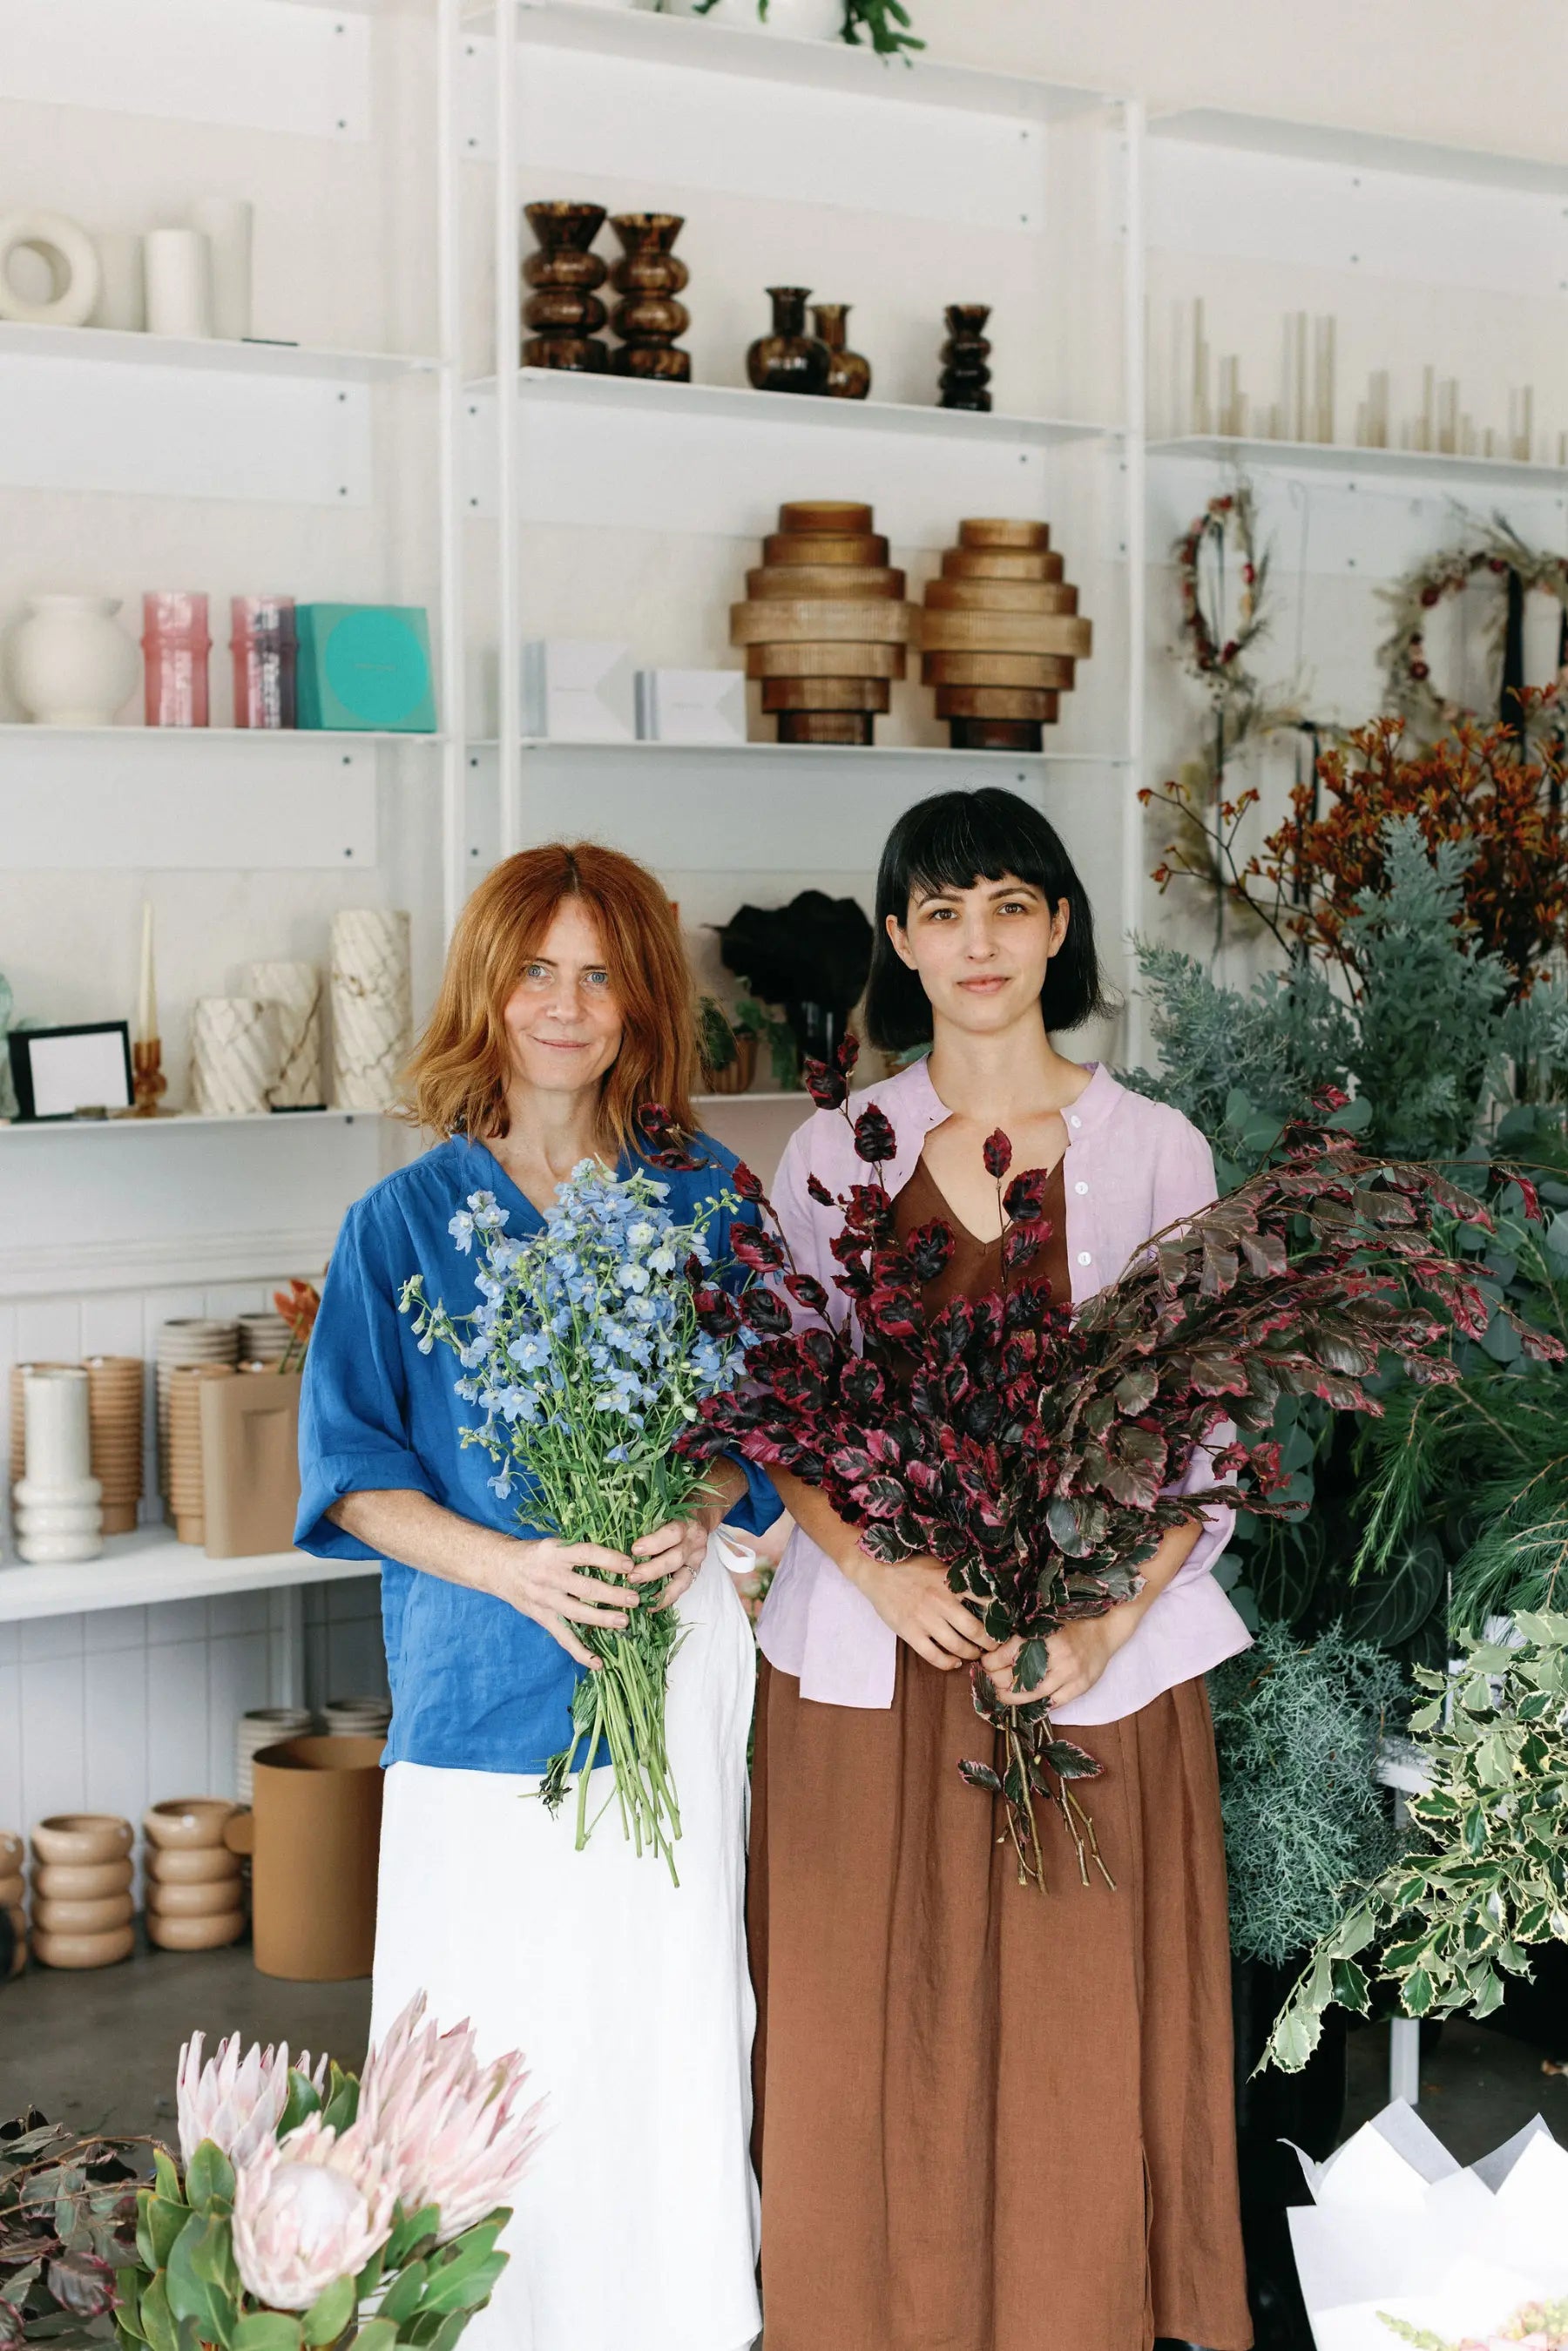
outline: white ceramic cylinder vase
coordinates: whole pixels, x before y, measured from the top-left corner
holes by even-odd
[[[271,1106],[282,1108],[315,1107],[323,1103],[321,1040],[323,982],[316,966],[304,962],[262,960],[243,967],[240,983],[243,993],[273,1007],[279,1073],[270,1094]]]
[[[237,340],[250,336],[252,320],[252,272],[253,206],[246,200],[214,195],[197,199],[191,206],[192,225],[208,240],[213,331],[219,339]]]
[[[101,1552],[101,1487],[90,1473],[91,1451],[89,1374],[83,1366],[29,1371],[24,1382],[25,1474],[15,1491],[15,1520],[18,1554],[28,1563],[68,1562],[91,1559]]]
[[[115,623],[120,600],[92,594],[46,594],[28,599],[27,615],[11,636],[8,666],[16,698],[37,724],[68,727],[108,726],[138,684],[141,659],[135,643]]]
[[[192,1022],[192,1101],[196,1111],[212,1115],[237,1116],[267,1113],[279,1075],[278,1029],[274,1006],[255,997],[197,998]]]
[[[91,327],[122,331],[143,331],[146,326],[146,305],[143,239],[134,233],[114,231],[96,233],[93,240],[99,259],[100,282],[98,298],[89,322]]]
[[[178,228],[150,231],[145,245],[147,330],[157,336],[195,340],[211,338],[214,333],[211,261],[208,239],[195,229]]]
[[[331,928],[331,994],[334,1104],[343,1108],[385,1111],[398,1100],[402,1075],[413,1041],[409,914],[400,910],[347,909],[334,916]]]
[[[827,40],[841,37],[844,23],[844,0],[770,0],[765,19],[761,15],[756,0],[716,0],[716,5],[702,13],[703,20],[712,25],[760,31],[792,37]],[[696,0],[665,0],[666,13],[687,17],[699,15]]]

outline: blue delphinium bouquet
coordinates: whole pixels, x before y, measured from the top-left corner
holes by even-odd
[[[461,1439],[483,1447],[498,1467],[490,1487],[502,1500],[519,1491],[523,1523],[629,1553],[636,1539],[691,1511],[706,1495],[703,1468],[674,1453],[675,1437],[696,1420],[702,1401],[734,1384],[743,1354],[735,1337],[716,1337],[698,1324],[696,1280],[712,1260],[706,1232],[715,1215],[738,1204],[722,1194],[681,1225],[664,1204],[669,1188],[642,1170],[622,1177],[586,1159],[562,1186],[540,1230],[526,1239],[507,1235],[508,1214],[489,1192],[475,1192],[449,1227],[460,1252],[481,1251],[478,1310],[457,1317],[425,1298],[423,1275],[406,1282],[400,1301],[426,1353],[439,1341],[455,1351],[461,1370],[455,1393],[484,1414]],[[649,1607],[650,1586],[622,1632],[575,1627],[603,1667],[584,1676],[574,1696],[571,1744],[549,1761],[539,1792],[552,1813],[559,1808],[579,1758],[577,1847],[587,1843],[589,1768],[608,1758],[624,1828],[639,1852],[663,1853],[675,1876],[673,1848],[681,1823],[665,1747],[666,1671],[679,1633],[674,1612]]]

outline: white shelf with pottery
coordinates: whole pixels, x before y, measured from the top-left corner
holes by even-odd
[[[940,745],[879,744],[852,747],[782,744],[764,741],[688,744],[653,740],[575,741],[525,736],[520,745],[525,757],[662,758],[666,761],[740,761],[749,766],[788,768],[797,765],[803,775],[841,764],[851,772],[862,766],[874,772],[894,763],[914,762],[932,769],[929,780],[933,789],[940,784],[939,768],[951,767],[956,778],[973,774],[977,755]],[[1128,764],[1127,753],[1103,749],[1060,749],[1053,747],[1039,753],[987,753],[985,775],[1013,766],[1030,771],[1052,766],[1122,767]],[[469,753],[496,750],[495,738],[471,738]]]
[[[186,747],[227,750],[238,747],[303,751],[326,746],[348,752],[364,745],[442,749],[448,739],[443,733],[407,730],[151,726],[131,722],[105,726],[57,726],[46,723],[0,722],[0,756],[9,749],[50,745],[89,745],[104,753],[119,755],[129,747],[171,749],[182,757]]]
[[[319,1110],[225,1115],[202,1113],[176,1113],[152,1118],[120,1115],[107,1119],[0,1121],[0,1143],[28,1137],[68,1134],[166,1136],[198,1130],[260,1127],[276,1130],[287,1124],[294,1130],[324,1128],[329,1125],[351,1125],[357,1121],[379,1121],[384,1114],[379,1111],[329,1107]]]
[[[1464,488],[1479,494],[1493,488],[1555,490],[1568,483],[1568,466],[1445,452],[1215,435],[1151,441],[1147,452],[1150,460],[1184,461],[1269,471],[1333,475],[1344,480],[1388,478]]]
[[[1343,167],[1353,172],[1379,172],[1538,195],[1568,195],[1568,164],[1342,127],[1215,108],[1189,108],[1154,117],[1148,124],[1149,137],[1285,159]]]
[[[431,355],[329,350],[275,340],[173,337],[102,328],[0,321],[0,360],[55,360],[119,368],[169,370],[368,385],[437,372],[441,362]]]
[[[0,1624],[238,1593],[362,1578],[376,1573],[375,1562],[319,1560],[297,1551],[241,1559],[212,1560],[197,1546],[181,1543],[165,1527],[145,1527],[128,1536],[110,1538],[97,1560],[65,1565],[37,1566],[0,1563]]]
[[[1005,115],[1028,123],[1060,122],[1114,102],[1094,89],[956,64],[923,53],[911,63],[877,57],[868,47],[715,23],[695,16],[669,15],[641,6],[586,5],[582,0],[514,0],[515,37],[520,48],[573,51],[598,59],[623,58],[642,67],[664,65],[821,93],[840,93],[894,107],[943,107],[970,113]],[[465,23],[475,31],[492,28],[506,0],[476,0],[464,9]]]

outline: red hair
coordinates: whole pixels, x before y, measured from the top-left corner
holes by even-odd
[[[662,1103],[684,1131],[695,1128],[691,1097],[698,1065],[694,990],[673,907],[653,873],[625,854],[597,844],[553,842],[519,852],[498,865],[469,897],[453,935],[436,1005],[407,1069],[408,1115],[444,1137],[459,1131],[484,1141],[507,1132],[505,1099],[514,1067],[502,1014],[529,957],[538,953],[562,901],[576,898],[594,920],[624,1029],[617,1059],[602,1081],[601,1111],[603,1141],[617,1152],[641,1148],[636,1115],[647,1103]]]

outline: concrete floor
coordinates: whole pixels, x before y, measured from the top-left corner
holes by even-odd
[[[212,2043],[226,2031],[332,2054],[355,2070],[364,2058],[370,2008],[369,1981],[306,1985],[262,1977],[245,1945],[213,1954],[190,1956],[144,1950],[120,1967],[91,1974],[57,1973],[37,1968],[0,1992],[0,2121],[34,2104],[51,2118],[82,2129],[172,2136],[177,2058],[181,2043],[199,2026]],[[1448,2023],[1422,2063],[1422,2111],[1460,2161],[1473,2161],[1541,2112],[1563,2144],[1568,2144],[1568,2076],[1543,2074],[1540,2053],[1491,2031],[1460,2022]],[[1350,2039],[1348,2133],[1386,2103],[1387,2032],[1370,2026]]]

